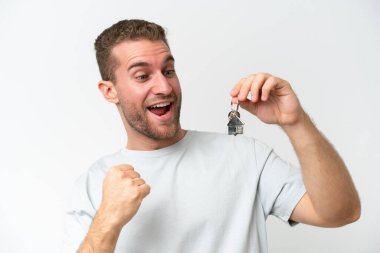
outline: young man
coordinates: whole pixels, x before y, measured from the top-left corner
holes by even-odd
[[[267,124],[278,124],[290,138],[301,165],[301,171],[280,159],[269,147],[251,138],[183,130],[180,124],[181,93],[180,84],[175,72],[174,61],[163,30],[159,25],[141,20],[123,20],[106,29],[95,41],[96,54],[102,78],[98,86],[107,101],[116,104],[128,135],[127,146],[116,153],[101,158],[76,182],[71,202],[67,211],[65,252],[238,252],[267,252],[265,220],[270,213],[285,221],[327,227],[341,226],[357,220],[360,215],[360,201],[347,169],[338,154],[316,128],[301,106],[289,83],[281,79],[265,73],[254,74],[240,80],[231,91],[232,100]]]

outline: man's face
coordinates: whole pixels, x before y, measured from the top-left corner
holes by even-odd
[[[181,127],[179,122],[181,103],[181,91],[179,81],[174,69],[174,59],[169,49],[163,41],[157,41],[141,40],[139,41],[125,41],[114,47],[112,51],[113,55],[117,60],[119,64],[115,72],[115,86],[119,103],[117,104],[131,130],[155,140],[161,140],[175,137]]]

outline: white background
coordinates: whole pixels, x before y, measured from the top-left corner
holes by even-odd
[[[362,201],[362,217],[357,223],[336,229],[325,229],[302,225],[291,228],[274,218],[268,219],[269,252],[380,252],[379,228],[380,200],[379,144],[380,38],[380,3],[376,1],[207,1],[96,1],[0,0],[0,240],[0,252],[58,252],[61,244],[63,205],[68,192],[74,180],[101,156],[115,151],[126,144],[126,136],[115,106],[105,102],[96,87],[100,77],[96,64],[93,43],[99,33],[120,19],[141,18],[159,23],[166,28],[183,90],[182,126],[187,129],[225,132],[230,100],[229,91],[240,78],[252,73],[268,72],[288,80],[294,88],[306,110],[344,158],[357,187]],[[244,111],[241,118],[246,124],[246,135],[255,137],[269,144],[284,158],[296,164],[296,157],[286,137],[278,127],[263,124]]]

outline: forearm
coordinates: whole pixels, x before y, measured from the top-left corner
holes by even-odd
[[[115,249],[116,245],[121,229],[106,223],[106,217],[100,213],[97,213],[85,238],[77,252],[78,253],[113,253]]]
[[[316,128],[307,114],[303,113],[302,117],[296,124],[282,127],[289,137],[297,154],[302,170],[305,186],[316,213],[324,220],[331,224],[347,223],[360,217],[360,203],[358,195],[348,171],[342,159],[325,137]]]

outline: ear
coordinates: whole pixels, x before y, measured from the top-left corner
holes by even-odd
[[[109,102],[116,104],[120,103],[117,95],[117,92],[114,85],[111,81],[107,81],[101,80],[98,84],[98,88],[103,95],[105,99]]]

